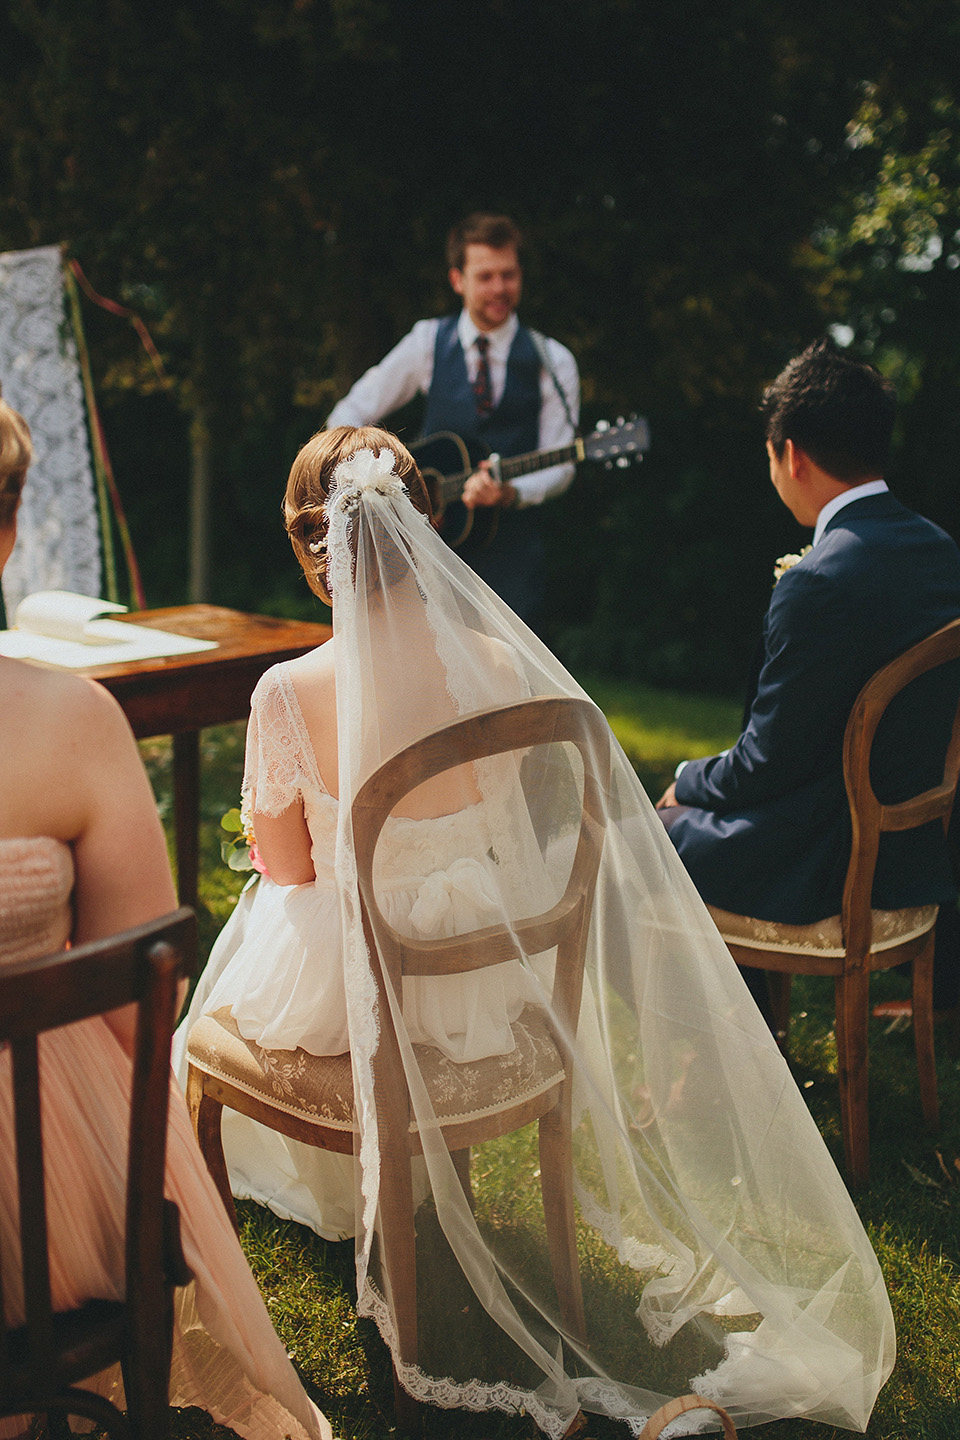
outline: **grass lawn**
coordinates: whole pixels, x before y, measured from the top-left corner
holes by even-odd
[[[948,1049],[948,1027],[938,1027],[937,1045],[942,1125],[939,1136],[925,1136],[920,1123],[911,1032],[871,1020],[870,1047],[872,1179],[852,1196],[877,1252],[889,1288],[898,1332],[899,1356],[894,1374],[881,1394],[866,1434],[873,1440],[958,1440],[960,1425],[960,1065]],[[307,1386],[343,1440],[384,1440],[394,1433],[390,1372],[386,1353],[373,1326],[354,1315],[352,1242],[332,1244],[253,1205],[241,1205],[244,1246],[276,1325]],[[728,744],[739,729],[739,707],[729,702],[679,695],[588,677],[582,682],[606,712],[619,740],[654,799],[668,783],[679,758],[712,753]],[[242,767],[243,727],[230,725],[204,733],[201,862],[201,949],[205,956],[246,878],[228,871],[220,860],[218,818],[237,801]],[[841,1158],[831,982],[796,979],[791,1046],[794,1074],[835,1159]],[[534,1440],[538,1433],[530,1418],[427,1409],[424,1420],[425,1440]],[[758,1440],[825,1440],[848,1432],[796,1419],[751,1430]],[[170,807],[169,746],[164,742],[145,742],[142,748],[163,811]],[[173,1419],[175,1440],[223,1440],[231,1435],[198,1411],[184,1411]],[[624,1440],[624,1427],[592,1418],[586,1435],[594,1440]],[[874,977],[876,998],[906,993],[908,982],[894,974]],[[505,1144],[504,1164],[525,1144],[524,1133]]]

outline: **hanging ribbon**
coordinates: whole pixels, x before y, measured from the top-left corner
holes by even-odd
[[[71,320],[76,340],[90,425],[102,536],[106,597],[115,602],[119,600],[111,516],[111,508],[116,521],[128,573],[131,594],[138,609],[146,608],[146,597],[122,501],[116,484],[93,386],[92,369],[84,332],[77,283],[81,285],[90,299],[110,312],[131,320],[160,378],[167,379],[157,350],[142,320],[126,308],[97,294],[89,284],[78,262],[71,258],[64,269],[64,283],[70,306]]]
[[[110,313],[130,320],[151,360],[159,379],[165,384],[169,384],[159,353],[142,319],[133,311],[117,302],[102,296],[95,291],[85,275],[78,261],[74,258],[66,262],[86,295],[91,301]]]

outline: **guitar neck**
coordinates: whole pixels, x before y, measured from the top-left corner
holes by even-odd
[[[508,482],[519,476],[531,474],[556,465],[572,461],[578,462],[584,459],[583,440],[579,438],[570,444],[554,449],[531,452],[522,455],[498,459],[497,463],[500,479],[504,482]],[[467,470],[445,477],[441,482],[441,491],[445,502],[458,499],[472,470]]]
[[[502,481],[508,481],[518,476],[534,473],[543,469],[570,461],[578,461],[583,459],[583,451],[582,442],[576,441],[568,445],[555,449],[528,453],[529,454],[498,460],[499,470]]]

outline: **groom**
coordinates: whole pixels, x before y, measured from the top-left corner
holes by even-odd
[[[732,912],[790,924],[808,924],[839,912],[850,843],[849,818],[842,773],[842,741],[849,712],[860,689],[877,669],[960,613],[960,551],[945,531],[899,504],[883,481],[896,407],[893,387],[877,371],[846,356],[824,339],[791,362],[762,397],[771,480],[799,524],[813,528],[813,547],[776,582],[765,620],[763,662],[741,736],[727,754],[687,762],[658,804],[662,820],[704,900]],[[875,751],[875,786],[881,799],[893,801],[940,779],[917,753],[916,735],[945,742],[960,689],[960,676],[939,671],[919,683],[923,697],[906,692],[884,720]],[[954,900],[956,892],[941,827],[935,825],[882,837],[874,888],[875,907],[896,908]]]

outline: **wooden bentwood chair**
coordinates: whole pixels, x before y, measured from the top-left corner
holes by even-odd
[[[194,912],[184,909],[113,937],[0,968],[0,1041],[8,1041],[11,1053],[25,1324],[0,1332],[0,1416],[46,1413],[53,1434],[67,1434],[65,1415],[83,1415],[103,1426],[112,1440],[165,1440],[169,1433],[168,1391],[172,1336],[172,1289],[192,1279],[180,1249],[178,1207],[163,1196],[172,1029],[177,1015],[177,982],[194,971],[196,945]],[[125,1240],[125,1300],[92,1300],[70,1312],[53,1312],[51,1302],[41,1125],[42,1053],[38,1063],[39,1034],[131,1003],[138,1007],[128,1149]],[[82,1388],[79,1383],[117,1362],[121,1364],[128,1409],[127,1418],[106,1399]],[[0,1256],[3,1290],[19,1290],[11,1255]]]
[[[840,914],[806,927],[761,921],[708,907],[737,964],[767,969],[775,1029],[782,1048],[786,1050],[792,973],[835,977],[839,1092],[846,1167],[854,1180],[866,1180],[869,1169],[867,1040],[870,972],[912,962],[913,1020],[922,1112],[928,1129],[937,1129],[939,1114],[934,1056],[932,990],[936,905],[889,911],[871,909],[871,894],[881,832],[908,830],[940,819],[948,827],[960,770],[960,707],[956,713],[944,760],[942,782],[897,804],[880,804],[870,780],[871,753],[878,726],[890,702],[912,681],[937,667],[960,659],[960,618],[940,629],[879,670],[861,690],[848,719],[843,746],[843,767],[852,827],[852,843]]]
[[[380,1225],[391,1293],[395,1296],[401,1361],[414,1365],[417,1358],[416,1265],[411,1157],[423,1152],[383,986],[385,976],[394,994],[401,994],[402,977],[464,973],[558,947],[553,998],[559,1031],[542,1008],[529,1004],[514,1024],[515,1053],[459,1067],[430,1045],[414,1045],[439,1128],[469,1200],[469,1148],[538,1120],[541,1184],[550,1255],[563,1323],[572,1334],[583,1338],[585,1326],[574,1225],[571,1148],[571,1059],[562,1034],[576,1034],[582,987],[585,944],[603,838],[604,809],[599,800],[609,781],[610,734],[602,714],[588,701],[558,698],[525,701],[470,715],[433,732],[389,758],[365,784],[354,801],[353,814],[363,924],[379,992],[380,1044],[374,1062],[374,1083],[381,1151]],[[446,939],[414,940],[390,928],[380,911],[373,887],[373,857],[384,822],[408,793],[428,779],[475,759],[560,741],[571,741],[582,754],[585,774],[580,833],[564,896],[545,913]],[[267,1051],[240,1036],[227,1008],[199,1019],[188,1039],[188,1099],[203,1152],[229,1213],[234,1209],[219,1135],[223,1104],[303,1143],[347,1154],[354,1152],[356,1124],[350,1054],[316,1057],[303,1052]],[[398,1389],[398,1408],[411,1415]]]

